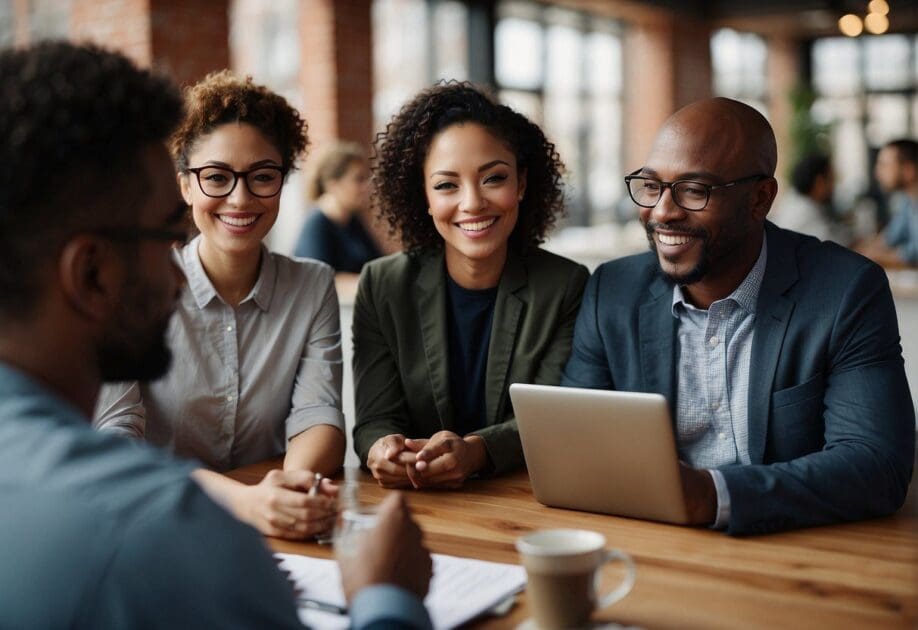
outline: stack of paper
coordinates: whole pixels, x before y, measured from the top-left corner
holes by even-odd
[[[526,580],[525,570],[522,566],[489,562],[437,554],[433,554],[433,575],[429,593],[424,602],[436,629],[454,628],[489,610],[524,588]],[[300,596],[334,608],[345,609],[346,603],[340,584],[340,573],[334,560],[326,560],[291,554],[276,554],[281,568],[289,573],[301,592]],[[302,621],[317,630],[346,629],[349,623],[348,617],[301,606],[299,615]]]

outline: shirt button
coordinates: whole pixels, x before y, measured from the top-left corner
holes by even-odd
[[[720,403],[716,401],[711,405],[712,410],[717,411],[720,407]]]
[[[233,330],[233,326],[232,325],[228,325],[226,328],[226,331],[231,332]]]
[[[726,439],[726,435],[723,431],[718,434],[718,438],[722,440]]]
[[[709,340],[709,345],[713,348],[717,346],[719,342],[719,340],[716,336],[712,336]]]
[[[226,400],[229,402],[231,402],[234,400],[234,396],[230,394],[226,396]]]

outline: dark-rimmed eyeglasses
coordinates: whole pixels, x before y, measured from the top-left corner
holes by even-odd
[[[710,198],[711,191],[769,178],[767,174],[756,174],[721,184],[713,185],[691,180],[678,180],[670,182],[666,182],[655,178],[638,175],[640,169],[624,178],[630,197],[639,207],[652,208],[658,204],[665,189],[669,188],[676,205],[688,211],[702,211],[707,205]]]
[[[247,189],[254,197],[267,198],[273,197],[280,193],[283,184],[287,169],[279,166],[264,166],[246,171],[236,171],[226,168],[214,166],[206,166],[183,169],[188,173],[193,173],[203,194],[213,198],[220,198],[229,196],[235,188],[240,178],[244,180]]]

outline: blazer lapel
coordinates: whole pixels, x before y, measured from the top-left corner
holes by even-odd
[[[447,328],[445,273],[443,254],[439,253],[426,255],[419,260],[420,268],[414,289],[415,295],[413,302],[418,308],[417,314],[433,396],[441,424],[442,429],[452,430],[454,426],[454,413],[450,398]]]
[[[763,463],[773,385],[778,362],[787,328],[796,302],[783,295],[798,279],[797,257],[789,240],[772,223],[766,223],[767,249],[767,263],[757,302],[752,351],[750,361],[750,379],[748,393],[747,411],[749,456],[752,464]]]
[[[676,408],[675,374],[677,357],[675,351],[676,320],[672,313],[672,285],[659,274],[649,286],[650,298],[639,308],[639,331],[640,357],[644,391],[662,393],[669,403],[671,418],[675,424]]]
[[[513,351],[518,334],[519,325],[525,303],[516,293],[527,285],[528,278],[522,258],[509,252],[498,288],[493,317],[486,369],[486,390],[485,394],[486,420],[487,425],[496,424],[500,419],[499,415],[504,405],[507,390]]]

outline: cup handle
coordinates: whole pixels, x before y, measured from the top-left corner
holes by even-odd
[[[632,558],[626,553],[616,550],[605,550],[601,566],[613,561],[618,560],[624,563],[626,571],[626,576],[619,586],[600,598],[598,604],[599,609],[605,608],[625,597],[632,590],[635,580],[636,570]]]

